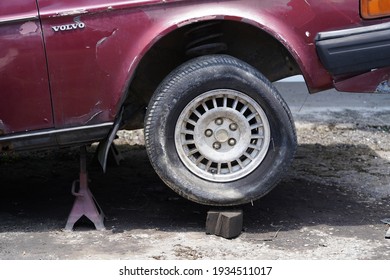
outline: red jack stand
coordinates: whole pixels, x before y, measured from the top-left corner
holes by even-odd
[[[100,207],[91,192],[88,186],[88,174],[86,168],[86,147],[84,146],[80,148],[80,179],[73,182],[72,189],[72,193],[76,198],[66,224],[65,230],[72,231],[75,224],[80,218],[84,216],[88,218],[95,226],[96,230],[105,230],[104,221],[104,215]],[[79,185],[78,191],[76,191],[76,186]]]

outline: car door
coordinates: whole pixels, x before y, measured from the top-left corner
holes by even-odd
[[[25,132],[53,127],[52,109],[43,39],[40,24],[36,2],[35,0],[18,0],[16,1],[0,1],[0,118],[0,135],[19,132]]]
[[[116,71],[120,70],[120,44],[117,40],[117,34],[118,22],[110,12],[99,12],[93,11],[94,5],[108,5],[105,1],[75,0],[69,1],[37,0],[45,42],[53,106],[53,116],[55,128],[59,129],[73,127],[84,127],[113,121],[116,114],[116,105],[120,97],[116,88],[122,88],[121,84],[115,83]],[[106,40],[112,36],[112,40]]]
[[[142,9],[151,4],[157,4],[159,1],[149,0],[137,1],[73,0],[62,1],[50,0],[37,0],[45,42],[53,108],[53,118],[56,129],[75,128],[77,127],[81,129],[102,124],[112,123],[116,118],[120,110],[120,105],[127,91],[127,83],[133,70],[132,66],[136,64],[145,46],[152,38],[147,35],[154,19]]]

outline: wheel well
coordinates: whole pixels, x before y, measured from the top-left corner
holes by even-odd
[[[203,55],[221,53],[230,55],[248,63],[257,69],[271,81],[275,81],[290,76],[299,74],[300,70],[292,56],[282,44],[270,35],[260,29],[246,23],[240,22],[219,20],[215,21],[200,22],[179,28],[159,40],[146,54],[141,61],[130,85],[128,96],[125,102],[125,111],[123,118],[126,129],[143,128],[143,118],[145,110],[154,91],[164,78],[174,69],[191,58]]]

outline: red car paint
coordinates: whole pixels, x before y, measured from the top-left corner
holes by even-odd
[[[16,0],[0,2],[0,84],[1,92],[0,113],[0,133],[4,135],[51,128],[57,129],[113,122],[118,115],[139,64],[147,52],[160,40],[175,30],[199,22],[213,20],[244,22],[266,32],[281,43],[296,61],[310,91],[314,92],[332,87],[334,78],[324,68],[317,55],[314,40],[318,32],[376,24],[387,20],[363,21],[359,14],[359,0],[324,1],[310,0],[237,0],[215,1],[169,0],[160,1],[154,0],[112,1],[104,0]],[[383,79],[383,75],[378,75],[377,80],[370,78],[370,86],[360,80],[358,88],[344,79],[335,83],[343,90],[367,91],[372,89]]]
[[[0,114],[0,134],[32,130],[53,127],[52,107],[49,87],[44,46],[41,27],[38,17],[37,7],[35,1],[27,0],[13,2],[9,1],[3,1],[0,5],[0,85],[1,91]]]

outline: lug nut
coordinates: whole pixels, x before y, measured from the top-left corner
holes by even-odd
[[[236,123],[233,123],[229,125],[230,130],[235,131],[239,128],[238,127]]]
[[[231,138],[228,140],[228,144],[231,146],[232,146],[236,145],[237,141],[233,138]]]
[[[207,129],[205,132],[205,136],[210,137],[213,135],[213,131],[211,129]]]
[[[213,145],[213,147],[215,150],[219,150],[221,148],[221,144],[219,142],[215,142]]]
[[[218,125],[222,125],[223,123],[223,119],[221,118],[217,118],[215,121],[216,124]]]

